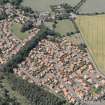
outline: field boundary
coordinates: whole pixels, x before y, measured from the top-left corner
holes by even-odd
[[[77,15],[86,16],[94,16],[101,15],[105,15],[105,12],[99,12],[101,13],[96,12],[94,13],[77,13]]]

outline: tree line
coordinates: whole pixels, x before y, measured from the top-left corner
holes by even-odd
[[[29,41],[25,44],[26,45],[22,47],[19,52],[10,59],[7,63],[3,65],[3,71],[6,72],[13,72],[13,68],[16,68],[18,64],[22,62],[24,60],[25,60],[31,50],[37,46],[38,42],[42,40],[42,39],[47,37],[47,35],[55,35],[55,37],[57,33],[56,33],[53,31],[49,29],[44,26],[43,25],[40,29],[40,31],[36,34],[38,35],[36,35]]]
[[[13,5],[19,5],[24,1],[22,0],[0,0],[0,4],[3,5],[7,3],[11,3]]]

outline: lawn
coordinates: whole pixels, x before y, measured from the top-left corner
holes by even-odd
[[[28,32],[23,32],[25,33],[21,32],[21,27],[23,26],[19,23],[13,23],[12,28],[11,26],[11,30],[19,39],[24,40],[27,36],[28,38],[29,33],[28,35]]]
[[[76,32],[76,30],[72,22],[73,21],[67,20],[59,20],[61,21],[57,21],[59,22],[57,23],[55,31],[58,32],[63,35],[67,33],[68,32]]]
[[[86,42],[93,57],[93,58],[100,69],[105,75],[105,45],[104,47],[105,43],[105,15],[99,15],[97,16],[79,16],[77,19],[77,23],[79,27],[83,37],[84,38]]]
[[[63,3],[61,2],[64,1],[66,3],[68,3],[73,6],[77,4],[80,0],[28,0],[23,0],[23,4],[24,6],[28,6],[33,8],[33,10],[46,11],[50,10],[49,6],[52,5],[59,4]]]

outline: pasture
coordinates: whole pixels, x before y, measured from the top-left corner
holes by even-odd
[[[25,33],[21,32],[22,25],[19,23],[13,23],[12,28],[11,26],[11,30],[16,36],[17,37],[22,40],[23,40],[28,37],[29,33],[28,35],[28,32],[23,32]]]
[[[91,53],[93,58],[100,69],[101,71],[102,69],[102,73],[103,71],[105,75],[105,45],[104,47],[105,43],[105,28],[104,30],[105,26],[105,15],[99,15],[97,16],[78,16],[76,21],[79,27],[83,37],[85,40]]]
[[[76,33],[76,30],[72,22],[73,21],[68,20],[70,19],[66,19],[64,20],[58,20],[56,26],[55,31],[61,34],[62,35],[64,35],[68,33],[68,32],[71,33],[71,32]],[[52,22],[45,22],[45,24],[48,28],[53,29],[53,27],[52,27],[54,23]]]
[[[62,2],[67,3],[73,6],[74,6],[81,0],[23,0],[23,4],[22,5],[31,7],[32,8],[34,9],[32,10],[46,11],[50,10],[50,5],[52,5],[61,4]]]
[[[75,33],[76,31],[76,30],[72,22],[73,21],[71,21],[67,19],[65,20],[61,20],[57,22],[59,23],[57,23],[55,31],[61,33],[59,34],[63,35],[69,32],[71,33],[71,32]]]
[[[86,3],[83,4],[79,10],[80,13],[93,13],[100,12],[98,13],[105,12],[105,0],[87,0]]]

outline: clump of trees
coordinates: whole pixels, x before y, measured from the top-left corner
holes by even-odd
[[[0,4],[2,5],[7,3],[11,3],[13,5],[19,5],[24,1],[22,0],[0,0]]]
[[[2,12],[1,12],[0,16],[0,20],[6,19],[8,17],[6,13],[4,11]]]
[[[21,29],[21,32],[25,32],[33,28],[33,22],[32,21],[28,21],[26,23],[25,21],[25,25],[24,23]]]
[[[57,23],[56,19],[52,25],[53,31],[55,31],[56,27],[56,26],[58,22]]]
[[[69,13],[73,11],[73,7],[70,5],[66,3],[60,5],[64,8],[67,13]]]
[[[80,43],[78,46],[80,49],[81,50],[85,52],[87,52],[86,47],[87,49],[87,45],[84,43]]]
[[[24,15],[26,16],[30,16],[31,14],[35,14],[34,13],[33,9],[27,6],[24,6],[20,5],[19,8],[24,11]]]
[[[19,5],[24,1],[22,0],[9,0],[9,4],[10,3],[14,5]]]
[[[71,36],[76,33],[74,32],[67,32],[67,34],[66,32],[67,36]]]
[[[0,96],[0,105],[22,105],[18,102],[17,102],[16,98],[14,98],[16,97],[12,98],[9,96]]]
[[[11,95],[10,92],[10,90],[8,89],[6,89],[5,85],[2,84],[4,84],[3,81],[5,77],[4,78],[4,73],[2,72],[0,72],[0,105],[22,105],[18,102],[16,97]]]
[[[20,93],[20,94],[24,96],[30,101],[31,105],[64,105],[66,104],[66,100],[62,99],[58,97],[53,94],[52,94],[47,91],[46,91],[42,88],[34,84],[29,83],[26,81],[20,78],[15,76],[16,75],[11,74],[9,76],[8,74],[8,79],[10,84],[11,84],[13,90],[15,90]]]
[[[10,1],[8,0],[0,0],[0,4],[2,5],[8,3]]]

